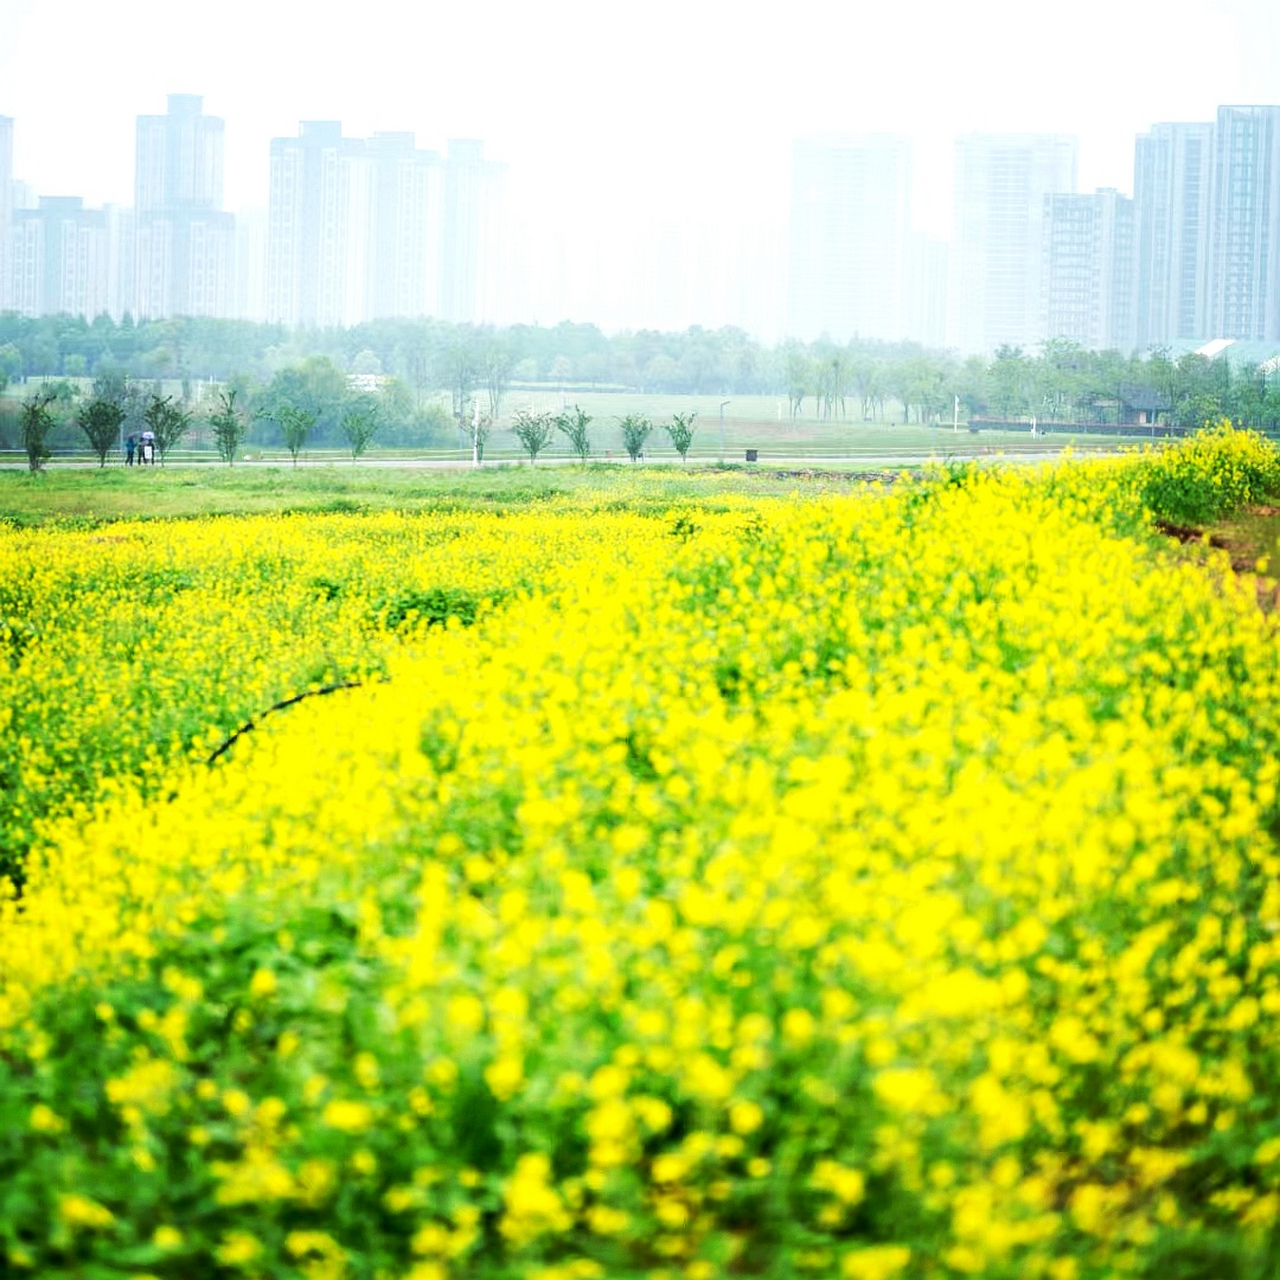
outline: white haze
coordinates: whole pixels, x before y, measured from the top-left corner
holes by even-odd
[[[295,134],[300,119],[339,119],[350,136],[385,129],[414,130],[423,146],[441,146],[448,137],[482,137],[488,154],[510,164],[510,202],[520,222],[560,229],[566,244],[598,253],[645,221],[701,225],[703,235],[744,238],[786,220],[791,139],[803,133],[888,131],[911,135],[915,148],[914,220],[919,230],[949,235],[951,139],[965,131],[1059,131],[1080,136],[1080,189],[1106,185],[1131,190],[1134,135],[1156,121],[1210,119],[1220,102],[1280,102],[1280,0],[1080,0],[1065,6],[1010,0],[900,0],[884,4],[653,0],[641,6],[562,0],[496,0],[282,4],[261,0],[176,5],[164,0],[0,0],[0,112],[17,118],[15,172],[40,194],[80,194],[92,203],[132,200],[134,117],[164,110],[168,92],[202,93],[207,111],[226,118],[226,207],[265,205],[269,137]]]

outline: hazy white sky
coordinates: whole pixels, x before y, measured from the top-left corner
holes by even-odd
[[[131,200],[135,115],[163,111],[168,92],[194,92],[227,121],[227,206],[265,204],[268,138],[294,132],[301,118],[337,118],[353,136],[381,129],[412,129],[427,146],[454,136],[484,137],[491,155],[511,162],[513,181],[551,217],[585,221],[615,215],[769,220],[785,212],[790,138],[804,132],[898,131],[916,141],[916,221],[927,230],[948,234],[950,139],[967,130],[1055,130],[1080,135],[1080,185],[1131,187],[1133,135],[1158,120],[1208,119],[1219,102],[1280,102],[1280,0],[887,0],[873,5],[856,0],[654,0],[628,5],[572,0],[363,0],[359,3],[223,0],[205,5],[154,0],[0,0],[0,113],[17,117],[16,173],[43,194],[82,194],[91,202]]]

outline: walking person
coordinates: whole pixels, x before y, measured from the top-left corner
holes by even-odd
[[[135,453],[137,445],[137,439],[135,435],[131,434],[127,437],[126,444],[126,466],[133,466],[135,461]]]

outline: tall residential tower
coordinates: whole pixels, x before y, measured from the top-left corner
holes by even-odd
[[[1076,191],[1077,139],[1063,135],[970,135],[957,139],[954,190],[954,229],[949,274],[948,343],[966,353],[989,353],[1004,344],[1033,348],[1043,337],[1041,276],[1045,196]]]
[[[788,332],[797,339],[812,340],[825,334],[838,343],[857,336],[894,340],[904,337],[908,310],[904,304],[910,219],[911,149],[908,139],[889,135],[838,136],[824,135],[798,139],[793,145],[788,314]]]
[[[135,247],[133,303],[140,317],[229,315],[233,277],[234,217],[222,211],[224,121],[204,114],[202,97],[191,95],[169,95],[167,115],[138,117],[135,181]]]
[[[1206,278],[1214,127],[1209,123],[1161,123],[1135,140],[1134,191],[1137,228],[1137,294],[1136,343],[1141,348],[1205,336],[1209,327]]]
[[[1209,268],[1208,308],[1211,337],[1268,341],[1280,339],[1280,106],[1223,106],[1218,111],[1212,162],[1212,193],[1208,242]]]

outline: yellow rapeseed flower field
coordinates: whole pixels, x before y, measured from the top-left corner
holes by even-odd
[[[1248,580],[1156,545],[1151,518],[1222,514],[1280,480],[1273,449],[1223,430],[1159,456],[1043,470],[954,471],[860,497],[710,503],[663,516],[552,505],[539,512],[207,521],[153,528],[0,535],[11,656],[0,705],[28,738],[7,756],[26,863],[0,920],[0,1267],[13,1275],[531,1280],[831,1276],[862,1280],[957,1277],[1271,1276],[1280,1249],[1280,648]],[[362,676],[366,683],[267,716],[210,767],[203,759],[242,719],[295,691]],[[168,575],[138,569],[144,539]]]

